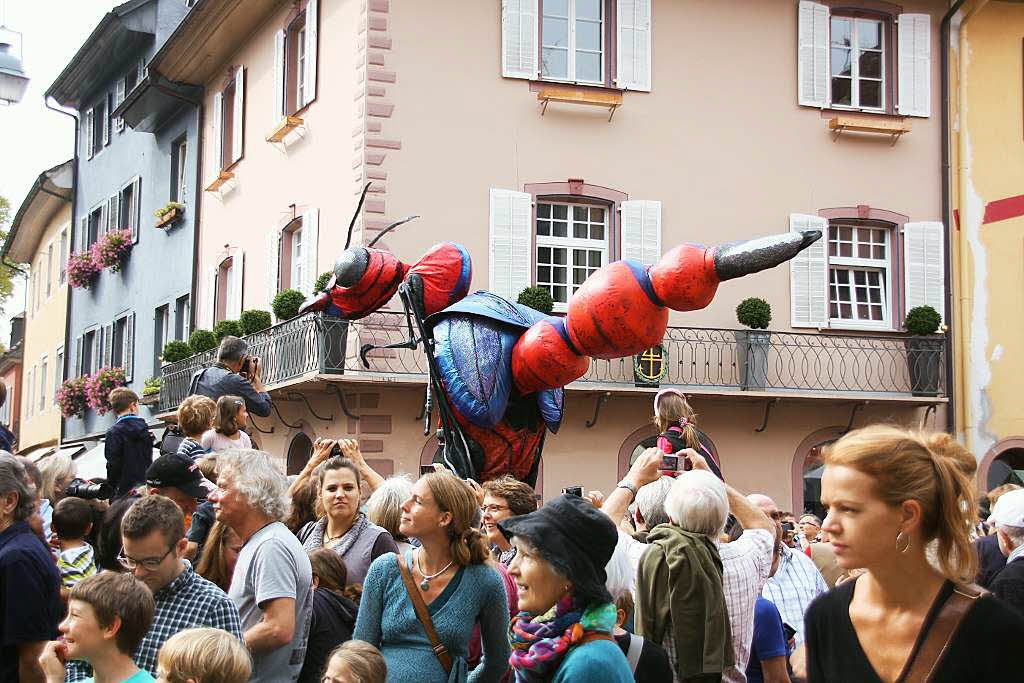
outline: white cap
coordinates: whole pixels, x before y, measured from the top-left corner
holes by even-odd
[[[988,523],[1012,527],[1024,528],[1024,488],[1003,493],[992,508]]]

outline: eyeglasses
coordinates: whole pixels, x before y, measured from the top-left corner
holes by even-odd
[[[117,561],[124,567],[129,570],[134,570],[140,565],[147,570],[151,571],[157,569],[167,556],[175,549],[172,545],[160,558],[148,558],[144,560],[136,560],[125,555],[123,548],[116,557]]]
[[[509,506],[493,505],[484,505],[486,506],[481,506],[480,510],[484,514],[488,513],[493,514],[500,512],[504,510],[509,510]]]

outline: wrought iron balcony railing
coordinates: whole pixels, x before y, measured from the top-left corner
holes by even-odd
[[[801,333],[682,327],[669,327],[660,347],[640,356],[609,360],[592,360],[588,373],[569,388],[645,384],[645,378],[654,378],[662,384],[732,390],[834,394],[946,396],[945,347],[940,337],[909,337],[902,335],[856,335]],[[270,390],[303,376],[318,374],[343,374],[351,379],[425,382],[427,366],[422,349],[378,349],[368,353],[369,368],[362,367],[358,351],[365,344],[384,345],[406,341],[408,332],[403,313],[381,311],[364,319],[350,322],[312,314],[286,321],[247,338],[251,354],[261,358],[263,382]],[[187,395],[193,373],[214,363],[214,351],[209,351],[163,367],[159,410],[173,410]]]

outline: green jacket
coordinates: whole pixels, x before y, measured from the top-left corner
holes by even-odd
[[[708,676],[717,681],[725,669],[734,664],[731,631],[723,590],[722,565],[717,546],[706,536],[685,531],[675,525],[663,524],[652,529],[648,538],[649,547],[641,558],[638,571],[636,617],[637,633],[660,645],[669,636],[674,640],[676,659],[673,663],[679,680],[693,680]]]

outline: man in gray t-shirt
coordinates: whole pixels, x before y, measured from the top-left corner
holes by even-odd
[[[297,680],[304,661],[312,609],[312,569],[309,559],[298,540],[279,519],[283,514],[287,479],[275,467],[269,455],[259,451],[224,451],[225,457],[219,459],[218,490],[211,494],[218,520],[234,529],[243,542],[229,589],[229,596],[238,608],[245,643],[253,657],[253,675],[251,681],[274,683]],[[245,491],[252,492],[256,502],[251,503]]]

